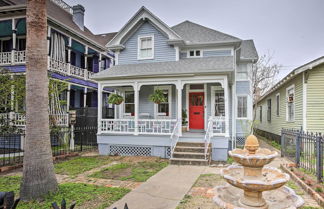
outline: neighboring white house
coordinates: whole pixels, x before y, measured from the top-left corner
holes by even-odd
[[[102,117],[101,107],[99,108],[98,121],[99,126],[98,135],[99,150],[101,154],[139,155],[159,156],[166,158],[171,156],[176,142],[212,142],[212,160],[226,160],[228,149],[233,146],[232,139],[246,136],[248,129],[248,121],[252,120],[252,105],[251,84],[249,74],[258,57],[253,41],[240,39],[189,21],[185,21],[171,28],[143,6],[126,24],[107,45],[108,49],[114,51],[116,65],[107,70],[96,74],[91,78],[98,82],[98,106],[102,106],[104,102],[101,92],[108,87],[124,97],[125,101],[121,104],[115,107],[115,119],[107,119]],[[149,101],[149,95],[153,93],[155,89],[161,89],[168,99],[166,103],[156,104]],[[186,111],[188,126],[184,132],[181,127],[182,111]]]

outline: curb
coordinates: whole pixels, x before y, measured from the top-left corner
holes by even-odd
[[[282,168],[285,172],[289,174],[291,178],[301,186],[304,191],[308,193],[311,197],[315,199],[318,204],[322,207],[324,207],[324,198],[322,197],[309,186],[304,182],[300,179],[292,172],[286,167],[284,166],[286,165],[281,164],[281,170]]]

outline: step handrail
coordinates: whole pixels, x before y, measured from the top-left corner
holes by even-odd
[[[208,122],[208,124],[204,140],[205,145],[204,143],[205,148],[204,146],[205,150],[204,151],[205,156],[205,160],[207,160],[207,157],[208,149],[211,139],[213,135],[213,120],[211,117]]]
[[[171,141],[171,151],[170,156],[172,159],[174,151],[177,143],[179,139],[180,135],[181,121],[177,121],[177,122],[170,137]]]

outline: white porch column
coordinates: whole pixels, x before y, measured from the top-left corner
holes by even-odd
[[[183,87],[181,81],[179,80],[176,86],[177,90],[177,118],[178,122],[182,123],[182,91]],[[179,131],[179,136],[182,136],[182,126],[180,126]]]
[[[71,70],[71,55],[72,43],[72,39],[73,38],[69,37],[68,42],[68,53],[67,60],[68,58],[67,62],[68,66],[66,67],[68,67],[67,72],[68,70],[68,75],[72,74],[71,73],[70,68]]]
[[[87,94],[88,88],[86,87],[85,86],[84,91],[83,100],[84,98],[83,106],[86,107],[87,105],[86,104],[87,98]]]
[[[88,70],[88,58],[87,60],[88,56],[88,46],[85,46],[84,62],[84,70],[85,68],[84,75],[84,79],[87,80],[88,78],[88,72],[87,74]]]
[[[101,128],[102,112],[102,85],[99,81],[98,86],[98,134],[102,133],[101,132]]]
[[[12,19],[12,44],[11,59],[11,64],[14,64],[15,60],[16,42],[16,32],[17,34],[16,26],[15,21],[16,23],[15,19]]]
[[[99,72],[102,71],[102,53],[99,53],[99,59],[98,61],[99,69],[98,68]]]
[[[68,83],[67,94],[67,112],[69,112],[70,104],[70,95],[71,85],[72,84]]]
[[[134,118],[135,126],[135,130],[134,135],[138,135],[138,127],[139,111],[139,89],[140,89],[137,82],[135,82],[134,87],[134,92],[135,108],[135,114],[134,112],[135,116]]]
[[[52,27],[48,26],[47,31],[47,44],[48,50],[47,48],[48,52],[48,69],[50,69],[50,55],[51,57],[50,50],[50,44],[52,40],[51,39],[51,28]]]
[[[229,137],[229,101],[228,84],[228,80],[226,76],[224,79],[224,90],[225,106],[225,137]]]

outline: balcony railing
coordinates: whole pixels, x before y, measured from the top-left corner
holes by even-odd
[[[14,51],[14,63],[19,64],[24,64],[26,61],[26,51]]]
[[[12,62],[12,53],[10,52],[0,52],[0,65],[10,65]]]
[[[224,135],[226,132],[226,120],[224,116],[217,116],[213,117],[210,117],[209,121],[210,119],[212,122],[212,135]]]
[[[23,128],[26,126],[26,116],[24,115],[26,114],[10,112],[12,113],[0,113],[0,118],[2,118],[9,121],[9,122],[12,125]],[[68,126],[69,124],[69,118],[68,114],[51,114],[50,117],[50,121],[53,125],[53,123],[57,126]]]
[[[102,119],[101,121],[100,128],[100,132],[103,133],[112,133],[117,134],[115,133],[126,134],[134,134],[136,133],[140,134],[165,135],[171,135],[177,121],[176,119],[139,119],[138,121],[138,125],[137,132],[136,131],[135,124],[135,120],[133,119]]]

